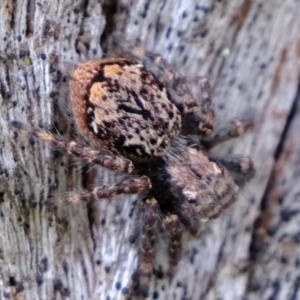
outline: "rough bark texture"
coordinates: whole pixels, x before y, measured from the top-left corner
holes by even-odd
[[[213,84],[217,119],[223,121],[242,116],[253,116],[256,122],[255,131],[238,140],[228,142],[213,150],[218,156],[229,152],[250,155],[254,160],[257,171],[255,178],[242,191],[236,204],[211,225],[210,231],[201,239],[193,239],[186,242],[182,259],[172,283],[166,278],[154,277],[148,299],[299,299],[300,237],[299,225],[300,221],[300,108],[299,78],[300,64],[300,2],[295,0],[276,0],[262,1],[242,0],[226,1],[209,0],[161,1],[157,0],[69,1],[2,0],[0,6],[0,82],[1,86],[0,133],[0,299],[123,299],[132,274],[137,264],[136,249],[128,240],[134,225],[133,205],[136,197],[120,197],[91,206],[58,204],[55,210],[44,204],[47,199],[61,199],[65,193],[81,186],[81,172],[72,159],[53,151],[46,145],[12,129],[9,122],[15,119],[35,125],[42,124],[68,136],[72,128],[65,115],[63,102],[67,98],[65,78],[69,63],[99,57],[111,48],[111,34],[120,35],[130,43],[160,54],[182,74],[190,76],[208,76]],[[166,247],[162,240],[158,250],[157,266],[164,265]],[[101,170],[99,180],[108,183],[116,180],[113,173]]]

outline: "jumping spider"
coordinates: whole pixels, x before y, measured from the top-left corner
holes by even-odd
[[[209,82],[204,78],[197,79],[202,92],[198,100],[194,99],[185,80],[180,77],[161,57],[135,48],[132,53],[133,58],[108,58],[80,63],[70,79],[70,95],[74,117],[79,133],[89,141],[90,147],[85,147],[73,141],[70,142],[41,129],[30,129],[31,133],[58,149],[114,171],[128,174],[124,181],[108,186],[100,186],[91,191],[69,200],[76,202],[107,199],[119,194],[132,194],[137,193],[141,194],[137,218],[140,225],[136,234],[139,247],[139,267],[134,276],[134,287],[137,294],[146,295],[152,270],[157,231],[164,229],[169,239],[169,273],[172,274],[180,258],[182,234],[184,229],[194,236],[198,234],[203,223],[220,215],[225,208],[235,201],[238,188],[254,176],[254,169],[251,160],[244,156],[230,156],[222,158],[214,158],[207,152],[211,147],[227,138],[239,136],[254,125],[251,120],[240,120],[231,122],[226,132],[221,135],[213,133],[214,113]],[[149,61],[156,66],[161,80],[137,61]],[[16,127],[27,129],[26,125],[15,122]],[[193,144],[195,134],[198,138],[199,144]]]

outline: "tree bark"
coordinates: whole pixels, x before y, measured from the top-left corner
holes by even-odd
[[[111,200],[87,206],[79,205],[66,205],[62,200],[67,192],[80,189],[87,181],[73,159],[52,150],[48,146],[11,127],[10,122],[16,120],[53,129],[65,136],[72,136],[73,124],[68,112],[67,78],[69,67],[80,61],[102,57],[102,52],[114,52],[112,36],[120,36],[132,46],[136,45],[161,55],[184,76],[206,76],[212,81],[217,121],[223,122],[239,117],[249,116],[255,118],[255,129],[241,139],[226,142],[212,150],[215,155],[223,155],[227,153],[245,154],[251,156],[256,167],[256,176],[241,192],[236,203],[210,225],[210,230],[200,239],[186,238],[182,258],[172,281],[158,272],[153,278],[148,299],[298,299],[300,283],[299,271],[300,261],[299,211],[300,207],[300,138],[299,80],[300,60],[300,2],[294,0],[278,1],[225,0],[147,1],[143,0],[97,1],[71,0],[43,2],[2,0],[0,7],[0,80],[1,87],[0,150],[0,299],[124,299],[137,263],[137,249],[128,241],[134,226],[134,207],[137,197],[118,196]],[[166,247],[163,236],[157,248],[156,270],[165,270]],[[95,183],[112,183],[120,178],[111,172],[101,169]],[[50,199],[57,199],[57,206],[49,208],[46,202]]]

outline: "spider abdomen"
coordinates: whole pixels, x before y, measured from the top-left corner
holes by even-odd
[[[181,128],[181,116],[179,111],[172,101],[164,85],[150,72],[141,65],[130,60],[119,58],[121,59],[103,59],[81,63],[75,71],[70,82],[71,98],[73,111],[78,128],[84,136],[88,135],[88,139],[97,147],[108,149],[119,153],[133,160],[146,161],[164,155],[170,145],[173,138],[178,135]]]

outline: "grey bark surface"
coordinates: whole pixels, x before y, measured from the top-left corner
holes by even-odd
[[[133,231],[135,196],[129,197],[119,196],[111,200],[87,206],[66,204],[61,200],[68,191],[77,190],[82,186],[81,172],[77,162],[18,131],[10,127],[10,121],[16,120],[57,130],[64,136],[72,136],[73,129],[71,120],[66,114],[68,99],[66,79],[71,65],[79,61],[102,57],[102,51],[110,53],[112,36],[120,36],[132,46],[136,45],[160,54],[184,76],[206,76],[212,81],[217,119],[221,123],[239,117],[247,116],[254,117],[256,125],[253,131],[242,138],[224,143],[213,150],[216,155],[231,153],[251,155],[257,170],[255,178],[242,190],[236,203],[210,225],[209,231],[200,239],[186,238],[182,258],[172,281],[154,276],[148,299],[299,299],[300,237],[299,225],[300,221],[300,137],[299,81],[300,61],[300,2],[295,0],[252,1],[248,0],[220,1],[212,0],[160,1],[130,0],[110,1],[18,1],[2,0],[0,7],[0,102],[0,299],[123,299],[137,264],[137,250],[128,240]],[[156,268],[165,268],[166,245],[163,236],[157,248]],[[110,183],[119,179],[111,172],[100,170],[96,183]],[[50,208],[44,203],[49,199],[58,199],[56,208]]]

